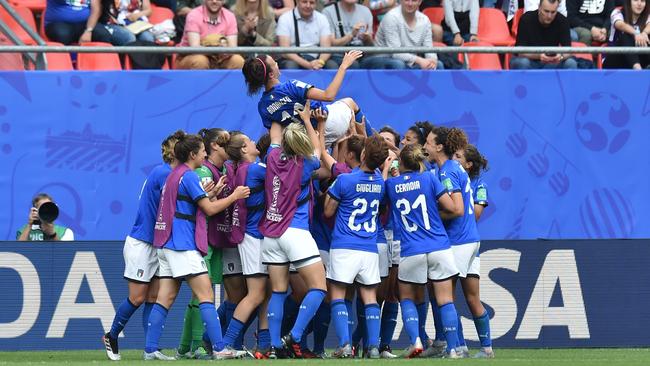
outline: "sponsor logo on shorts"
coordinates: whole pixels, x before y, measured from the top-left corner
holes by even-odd
[[[138,278],[142,278],[144,274],[144,270],[142,269],[138,269],[137,272],[137,276]]]
[[[206,265],[205,261],[202,260],[201,263],[203,269],[206,269]]]
[[[234,263],[230,262],[232,263],[228,263],[227,268],[228,266],[228,270],[232,272],[233,270],[234,272],[235,265],[234,267]]]

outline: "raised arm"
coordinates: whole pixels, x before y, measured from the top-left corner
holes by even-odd
[[[362,52],[354,50],[346,53],[333,80],[332,81],[325,90],[314,88],[309,89],[307,93],[307,98],[322,101],[334,101],[339,90],[346,72],[353,62],[362,56]]]

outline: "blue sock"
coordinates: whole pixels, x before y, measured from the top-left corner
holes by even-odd
[[[430,298],[430,302],[432,309],[435,331],[435,341],[444,341],[445,337],[442,322],[440,315],[440,310],[438,306],[437,302],[435,298]]]
[[[411,345],[415,344],[416,340],[419,336],[419,325],[418,314],[416,306],[412,300],[407,299],[400,302],[403,323],[409,337]]]
[[[491,341],[490,320],[489,313],[488,315],[487,309],[484,314],[479,317],[474,319],[475,326],[479,337],[480,342],[482,347],[491,347],[492,343]]]
[[[332,301],[330,306],[331,308],[331,316],[339,343],[338,345],[342,347],[346,344],[350,343],[350,328],[348,322],[349,315],[349,311],[345,301],[341,299],[337,299]]]
[[[458,320],[457,333],[459,342],[459,346],[466,346],[466,343],[464,337],[463,328],[460,315],[458,316]]]
[[[427,301],[416,305],[418,314],[419,326],[419,335],[422,342],[425,347],[429,338],[426,329],[426,323],[428,307]]]
[[[315,315],[313,320],[314,336],[314,352],[319,354],[325,351],[324,343],[328,332],[331,319],[330,304],[324,301],[321,304]]]
[[[380,308],[379,304],[375,303],[373,304],[369,304],[365,306],[365,316],[366,326],[367,332],[363,339],[367,339],[367,348],[379,346],[380,320]]]
[[[294,300],[293,296],[288,296],[285,301],[284,306],[284,317],[282,321],[281,334],[283,335],[288,333],[292,328],[296,320],[299,309],[299,304]]]
[[[352,311],[352,302],[348,300],[345,300],[345,304],[348,316],[348,337],[351,337],[354,331],[354,327],[355,325],[352,315],[351,317]]]
[[[225,307],[225,319],[222,323],[220,320],[220,323],[226,325],[221,328],[224,333],[233,317],[237,304],[228,301],[224,301]]]
[[[202,320],[208,337],[212,345],[214,351],[221,351],[224,347],[222,335],[222,331],[219,317],[215,308],[214,303],[210,302],[203,302],[199,304],[199,308]]]
[[[142,319],[142,323],[144,334],[144,338],[146,339],[147,332],[148,328],[148,321],[151,311],[153,307],[154,303],[146,302],[145,303],[143,309]]]
[[[256,309],[245,323],[243,328],[240,332],[233,345],[233,347],[237,350],[242,350],[243,348],[243,340],[245,335],[252,324],[256,318],[257,310],[258,309]]]
[[[300,309],[297,316],[296,321],[291,331],[291,335],[295,341],[300,342],[304,331],[306,327],[311,321],[326,295],[326,291],[319,289],[310,289],[305,296],[300,306]]]
[[[145,344],[145,353],[151,353],[157,351],[159,348],[159,341],[163,330],[167,315],[168,310],[161,305],[157,303],[153,305],[150,316],[148,322],[148,330],[146,339]]]
[[[367,341],[365,338],[366,330],[365,307],[359,295],[356,298],[356,312],[357,326],[352,336],[352,341],[354,345],[358,344],[362,337],[364,341],[363,343],[364,349],[367,348]]]
[[[372,136],[373,133],[371,124],[367,117],[366,118],[365,125],[366,129],[366,133],[368,137]],[[355,120],[358,124],[362,122],[362,118],[366,116],[365,115],[360,108],[359,109],[355,114]]]
[[[242,332],[243,328],[244,328],[245,324],[239,320],[233,317],[233,318],[230,322],[223,338],[224,345],[233,347],[236,340]]]
[[[448,303],[439,307],[441,316],[441,320],[443,325],[443,329],[447,343],[447,352],[458,347],[459,343],[457,331],[458,325],[458,316],[455,307],[453,303]]]
[[[119,335],[122,331],[132,315],[138,308],[138,306],[133,305],[127,297],[119,306],[115,315],[110,331],[110,338],[117,339]]]
[[[269,329],[259,329],[258,332],[258,348],[261,350],[265,350],[271,347],[271,338],[270,334]]]
[[[381,324],[380,329],[380,336],[381,346],[387,346],[391,344],[393,335],[397,323],[397,319],[399,307],[399,304],[394,302],[384,302],[382,312]]]
[[[227,318],[226,311],[228,301],[223,301],[217,309],[217,313],[220,320],[220,324],[222,328],[222,330],[227,328],[227,323],[225,323],[225,322]]]
[[[269,329],[271,341],[271,345],[278,348],[282,347],[281,334],[282,323],[284,312],[284,304],[287,297],[287,291],[283,292],[273,292],[269,301],[268,308],[268,315]]]
[[[312,319],[307,325],[303,333],[300,343],[301,349],[305,350],[309,349],[308,342],[308,336],[313,330],[313,325],[312,327],[313,321],[313,317]]]

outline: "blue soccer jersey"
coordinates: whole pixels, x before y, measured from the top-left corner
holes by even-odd
[[[197,203],[200,199],[208,197],[201,184],[199,177],[196,172],[191,170],[184,173],[179,184],[176,206],[176,214],[173,220],[172,228],[172,232],[168,241],[164,246],[165,248],[179,251],[190,250],[197,250],[195,240],[195,221],[179,218],[178,214],[191,218],[196,218]]]
[[[299,116],[299,111],[303,109],[307,99],[307,91],[314,86],[297,80],[289,80],[291,81],[281,83],[277,85],[270,90],[263,93],[258,105],[258,111],[265,127],[269,129],[274,121],[284,126],[292,122],[303,123]],[[324,107],[324,103],[317,101],[312,101],[310,104],[312,110]],[[312,124],[317,121],[312,118]]]
[[[135,222],[129,236],[138,240],[151,244],[153,243],[155,222],[162,189],[168,176],[172,170],[168,164],[162,164],[154,168],[150,173],[144,183],[140,195],[138,209]]]
[[[328,225],[324,215],[323,199],[317,199],[313,209],[313,218],[310,224],[310,231],[317,245],[319,250],[329,251],[331,242],[332,231]],[[319,192],[321,187],[319,180],[314,180],[313,185],[314,192]]]
[[[397,177],[389,178],[386,183],[387,196],[391,203],[394,232],[400,231],[401,243],[401,256],[406,257],[450,248],[448,237],[439,214],[437,201],[441,195],[448,193],[432,172],[409,172]]]
[[[260,239],[264,237],[259,231],[259,224],[265,209],[264,183],[266,172],[266,165],[262,163],[257,162],[249,165],[245,185],[251,188],[251,195],[246,199],[247,211],[247,224],[246,233],[251,236]]]
[[[464,169],[457,161],[449,159],[439,168],[438,176],[445,189],[450,193],[460,192],[462,196],[464,205],[464,215],[450,220],[443,221],[450,241],[452,245],[457,245],[480,241],[475,220],[474,211],[474,204],[470,180],[468,175]]]
[[[481,175],[479,175],[471,181],[472,196],[475,204],[481,205],[487,207],[488,205],[488,188]]]
[[[374,172],[365,172],[355,168],[351,173],[341,174],[332,184],[328,192],[329,196],[339,202],[335,225],[332,235],[331,249],[350,249],[378,253],[377,240],[379,207],[384,198],[384,182],[381,174]]]

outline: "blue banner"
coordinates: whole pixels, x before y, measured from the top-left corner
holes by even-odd
[[[338,97],[351,96],[360,104],[374,128],[390,125],[403,132],[416,120],[429,120],[435,124],[462,127],[491,163],[486,176],[490,200],[479,226],[483,239],[586,238],[650,238],[650,226],[641,221],[650,182],[650,161],[647,157],[647,139],[650,134],[650,74],[630,71],[589,71],[474,72],[458,71],[427,72],[411,71],[349,71]],[[160,161],[160,142],[176,128],[194,132],[206,126],[242,130],[255,139],[264,131],[256,109],[258,97],[247,97],[241,73],[221,71],[196,72],[145,71],[141,72],[0,72],[0,155],[6,166],[0,180],[0,239],[14,240],[18,228],[26,223],[32,196],[41,190],[52,194],[63,210],[58,223],[71,227],[79,240],[121,240],[133,225],[139,191],[148,172]],[[324,72],[284,71],[282,78],[298,78],[325,89],[334,73]]]
[[[650,254],[650,243],[646,240],[577,240],[573,241],[484,241],[481,250],[481,297],[491,316],[491,327],[495,347],[623,347],[650,346],[647,330],[650,319],[646,304],[650,303],[650,292],[647,288],[650,278],[646,261]],[[101,349],[100,336],[109,329],[117,306],[127,295],[127,284],[123,277],[122,242],[36,243],[5,242],[0,245],[0,283],[4,284],[0,302],[0,350],[61,349]],[[176,347],[181,334],[183,314],[190,297],[189,289],[184,284],[175,304],[170,311],[161,342],[163,348]],[[120,342],[121,348],[143,348],[142,313],[138,309],[126,327]],[[465,336],[473,347],[477,346],[477,335],[466,306],[461,299],[456,304],[463,317]],[[393,344],[394,349],[406,347],[407,339],[399,316]],[[335,346],[334,330],[331,326],[327,346]],[[427,328],[430,335],[434,334],[430,311]],[[250,346],[255,345],[251,330],[245,342]]]

